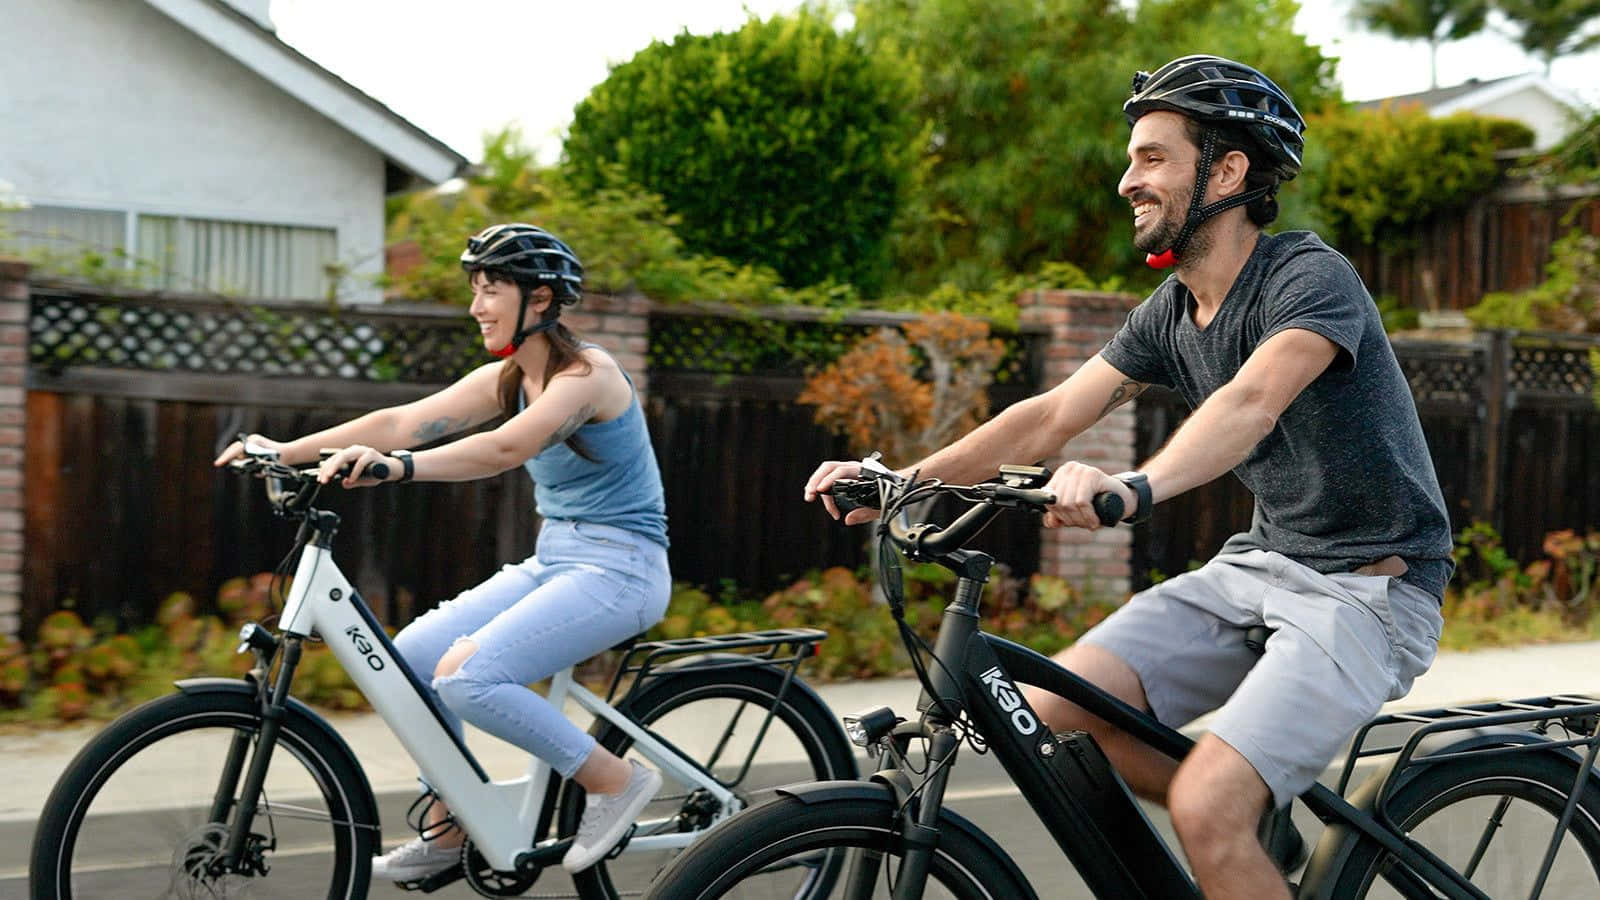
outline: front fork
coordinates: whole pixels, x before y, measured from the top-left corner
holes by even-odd
[[[222,856],[224,871],[240,872],[264,783],[286,711],[289,688],[302,653],[303,638],[286,634],[277,650],[282,654],[275,680],[269,678],[271,658],[263,647],[254,647],[258,663],[251,673],[261,685],[261,720],[259,728],[254,734],[246,730],[235,730],[213,800],[209,822],[224,822],[231,807],[232,819],[227,828],[228,841]],[[242,790],[234,797],[241,773],[244,777]],[[248,752],[254,736],[254,754]],[[251,758],[246,769],[245,760],[247,755]]]
[[[962,695],[948,662],[962,659],[966,642],[978,628],[977,605],[993,559],[978,551],[958,551],[949,557],[958,580],[952,603],[945,609],[933,655],[936,663],[929,668],[927,686],[917,704],[923,716],[923,726],[902,725],[882,739],[879,769],[873,778],[892,787],[898,804],[895,815],[902,858],[893,884],[893,900],[921,900],[936,844],[943,797],[962,740],[952,726],[953,718],[963,706]],[[852,858],[845,898],[870,898],[882,865],[882,852],[863,850]],[[904,760],[912,737],[927,738],[926,778],[913,790]]]
[[[938,822],[942,807],[942,801],[960,744],[960,738],[948,726],[936,726],[927,734],[920,726],[904,724],[882,740],[878,750],[880,762],[872,780],[889,785],[897,802],[894,817],[901,860],[892,883],[894,900],[920,900],[938,841]],[[859,900],[871,897],[882,869],[883,851],[863,849],[852,855],[846,879],[844,897]],[[927,737],[926,778],[915,788],[907,774],[906,756],[912,737]]]

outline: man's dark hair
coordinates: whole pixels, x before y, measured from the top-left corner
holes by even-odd
[[[1270,162],[1260,147],[1243,129],[1226,126],[1207,126],[1186,115],[1184,119],[1186,134],[1197,149],[1203,145],[1205,130],[1209,127],[1216,133],[1216,158],[1220,159],[1231,151],[1243,152],[1249,161],[1245,185],[1245,191],[1270,185],[1273,190],[1246,205],[1245,210],[1250,221],[1259,227],[1264,227],[1275,221],[1279,214],[1279,206],[1276,197],[1276,188],[1281,182],[1276,176],[1269,174]]]

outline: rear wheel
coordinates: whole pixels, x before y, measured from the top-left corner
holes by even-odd
[[[30,867],[31,896],[36,900],[86,900],[90,898],[243,897],[256,898],[365,897],[378,820],[363,778],[344,748],[293,709],[283,721],[241,865],[229,871],[223,862],[227,828],[243,774],[227,777],[256,746],[261,722],[255,697],[242,693],[205,692],[168,695],[128,712],[92,739],[69,765],[52,791],[35,834]]]
[[[831,860],[846,859],[853,865],[847,876],[851,898],[888,898],[900,862],[896,804],[888,788],[872,785],[878,796],[854,796],[806,801],[785,795],[744,813],[691,846],[664,871],[645,896],[653,900],[712,900],[725,897],[746,900],[824,896],[823,869]],[[931,900],[1022,900],[1036,896],[1012,860],[972,826],[947,811],[941,817],[938,840],[932,856],[928,880],[922,896]]]
[[[784,686],[784,671],[754,666],[674,673],[661,678],[631,699],[625,712],[708,771],[737,797],[743,809],[773,797],[775,788],[793,783],[853,779],[857,772],[854,751],[836,717],[815,695],[795,681],[790,683],[769,724],[766,715]],[[636,847],[573,877],[580,896],[590,898],[638,897],[663,866],[677,855],[677,850],[647,851]],[[723,811],[714,798],[702,789],[683,787],[669,777],[655,800],[643,811],[637,836],[691,832],[705,827]],[[561,836],[574,834],[584,806],[585,793],[571,782],[563,795],[558,823]],[[633,740],[622,730],[602,721],[595,732],[599,744],[617,755],[651,764],[632,750]],[[838,863],[825,867],[820,874],[829,884],[837,874]]]
[[[1529,897],[1579,769],[1571,760],[1550,752],[1472,757],[1432,765],[1399,790],[1388,805],[1389,814],[1402,829],[1491,897]],[[1584,794],[1564,834],[1541,896],[1551,898],[1600,897],[1600,797],[1587,777]],[[1410,873],[1372,841],[1362,841],[1342,868],[1332,895],[1339,898],[1407,896],[1402,887]]]

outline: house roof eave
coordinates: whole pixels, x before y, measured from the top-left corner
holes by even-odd
[[[440,184],[465,170],[470,162],[456,151],[293,48],[247,15],[222,0],[144,0],[148,5],[379,151],[396,165],[431,184]]]

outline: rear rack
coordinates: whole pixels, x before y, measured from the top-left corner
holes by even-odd
[[[619,687],[628,676],[634,675],[628,693],[659,674],[656,670],[661,660],[693,654],[722,654],[718,657],[693,664],[693,671],[759,666],[768,667],[787,667],[791,676],[801,662],[816,655],[818,646],[829,635],[826,631],[809,628],[786,628],[759,631],[643,642],[628,647],[613,677],[606,696],[607,702],[613,702]],[[677,667],[672,672],[683,672],[685,667]]]
[[[1363,726],[1356,734],[1338,783],[1337,792],[1344,796],[1358,760],[1398,752],[1394,772],[1412,765],[1425,765],[1482,753],[1505,753],[1600,745],[1600,699],[1582,694],[1559,694],[1549,696],[1395,713],[1378,717]],[[1430,735],[1474,728],[1527,725],[1529,731],[1543,735],[1558,722],[1570,737],[1529,744],[1428,755],[1420,760],[1412,758],[1419,744]],[[1379,729],[1407,728],[1405,740],[1394,743],[1378,742],[1372,732]]]

